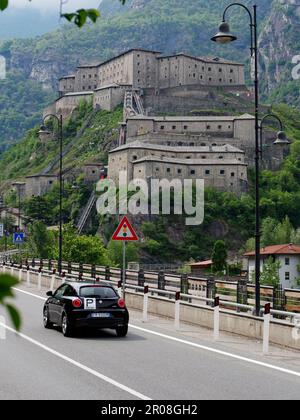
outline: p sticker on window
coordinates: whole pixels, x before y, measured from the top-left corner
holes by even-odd
[[[96,309],[96,299],[94,298],[85,298],[84,301],[84,309],[88,310],[92,310]]]

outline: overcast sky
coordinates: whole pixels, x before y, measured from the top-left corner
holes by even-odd
[[[31,2],[28,0],[10,0],[10,7],[16,8],[20,8],[29,7],[38,9],[43,12],[59,10],[60,0],[31,0]],[[64,11],[68,11],[72,10],[73,11],[79,8],[91,8],[98,7],[101,1],[99,0],[63,0],[67,3],[64,6]]]

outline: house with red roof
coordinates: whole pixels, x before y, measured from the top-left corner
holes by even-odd
[[[274,261],[279,261],[280,265],[279,274],[281,283],[283,288],[300,288],[298,284],[298,279],[300,279],[300,246],[292,244],[286,244],[284,245],[278,245],[268,246],[261,249],[261,269],[263,269],[263,266],[270,257],[272,257]],[[252,274],[255,270],[255,251],[244,254],[244,257],[247,259],[249,276],[249,281],[252,277]]]

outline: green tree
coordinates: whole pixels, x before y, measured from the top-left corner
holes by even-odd
[[[123,263],[123,246],[121,242],[114,241],[110,241],[107,247],[109,257],[113,264],[117,265],[117,266],[121,267]],[[139,260],[139,250],[138,245],[132,242],[128,242],[126,246],[126,258],[127,262],[138,262]]]
[[[261,279],[260,281],[261,285],[269,286],[273,286],[274,287],[279,285],[280,283],[279,269],[281,268],[280,262],[278,261],[274,261],[272,257],[269,257],[264,264],[263,267],[261,274]],[[252,272],[252,282],[256,281],[255,280],[255,272],[256,271]]]
[[[270,217],[268,217],[262,221],[262,230],[261,245],[264,247],[268,246],[272,244],[275,244],[275,230],[278,226],[278,222],[274,219]]]
[[[47,229],[46,225],[39,221],[35,221],[29,226],[28,233],[29,240],[27,243],[27,247],[30,254],[31,255],[37,258],[44,259],[51,258],[53,250],[54,245],[53,240],[53,236]]]
[[[212,256],[213,267],[212,267],[214,272],[219,272],[223,271],[227,269],[227,248],[225,242],[221,240],[219,240],[215,242],[213,251]]]
[[[24,205],[24,210],[27,217],[34,220],[38,220],[46,224],[51,224],[52,219],[51,210],[50,212],[51,207],[49,207],[49,204],[46,197],[44,196],[36,196],[38,197],[33,197],[25,202]]]
[[[275,244],[287,244],[291,242],[292,233],[294,229],[292,225],[288,216],[286,216],[286,218],[276,227],[274,232],[275,236]]]
[[[64,226],[63,235],[63,260],[68,261],[79,263],[94,264],[105,266],[107,265],[111,265],[111,262],[109,258],[108,253],[100,237],[92,236],[78,235],[77,231],[69,224]],[[53,254],[53,258],[58,259],[58,254],[57,239],[56,244]],[[56,231],[56,240],[58,235]]]

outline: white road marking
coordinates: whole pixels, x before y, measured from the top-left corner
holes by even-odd
[[[13,290],[17,291],[30,296],[37,298],[41,300],[45,301],[48,299],[41,296],[28,292],[18,288],[13,288]]]
[[[273,365],[248,358],[231,353],[220,350],[210,347],[205,346],[185,340],[154,331],[130,324],[129,326],[134,329],[153,335],[166,339],[193,347],[223,356],[238,360],[251,364],[274,370],[279,372],[298,377],[300,377],[300,372],[295,371],[283,368]],[[47,300],[40,296],[24,291],[20,289],[15,289],[15,290],[29,295],[40,299]]]
[[[122,384],[94,370],[66,356],[35,340],[28,336],[18,332],[12,328],[11,328],[0,322],[0,326],[11,332],[16,334],[21,338],[29,342],[50,353],[67,362],[102,380],[142,400],[150,400],[152,399]]]

